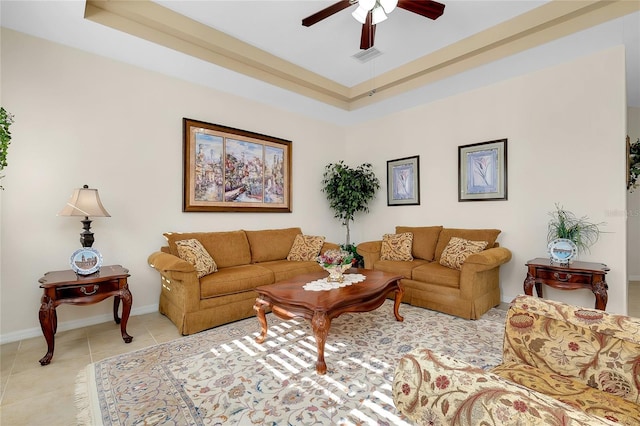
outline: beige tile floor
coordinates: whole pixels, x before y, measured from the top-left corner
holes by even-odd
[[[43,336],[5,344],[0,346],[0,426],[17,426],[21,425],[38,426],[76,425],[76,414],[74,394],[76,375],[87,365],[105,358],[175,339],[180,337],[176,327],[165,317],[157,312],[144,315],[130,317],[127,326],[127,332],[135,338],[131,343],[125,344],[121,338],[120,327],[113,321],[83,328],[56,333],[54,357],[49,365],[41,366],[38,361],[47,351],[46,341]]]
[[[175,326],[165,317],[158,313],[130,317],[127,329],[128,333],[134,337],[133,343],[125,344],[121,339],[119,326],[112,322],[105,323],[56,334],[56,345],[53,360],[48,366],[40,366],[38,361],[46,352],[46,343],[43,336],[6,344],[0,346],[0,370],[1,374],[0,391],[0,426],[39,426],[76,425],[76,413],[74,396],[76,375],[88,364],[112,356],[175,339],[180,337]],[[640,280],[629,284],[629,312],[631,316],[640,317]]]

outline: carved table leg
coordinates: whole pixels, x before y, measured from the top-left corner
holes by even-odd
[[[399,314],[399,309],[403,295],[404,291],[402,287],[401,287],[399,283],[397,283],[398,288],[397,289],[395,294],[394,309],[394,314],[397,320],[401,322],[405,319]]]
[[[325,374],[327,369],[324,357],[324,352],[326,340],[331,322],[326,312],[315,311],[311,323],[314,334],[316,340],[318,353],[316,365],[316,370],[318,374],[323,375]]]
[[[536,293],[539,298],[542,298],[542,283],[538,282],[535,283]]]
[[[255,339],[257,343],[263,343],[266,337],[268,329],[265,312],[265,307],[268,306],[268,303],[259,298],[257,298],[253,308],[256,312],[257,317],[261,325],[261,332],[259,336]]]
[[[526,278],[525,278],[523,286],[524,292],[527,295],[532,296],[533,294],[533,288],[535,281],[534,277],[532,275],[528,273]]]
[[[606,306],[608,301],[608,294],[607,292],[608,286],[605,280],[594,283],[592,290],[596,298],[595,308],[601,310],[606,310]]]
[[[115,296],[114,299],[113,310],[113,314],[114,320],[116,324],[120,324],[121,323],[121,319],[119,318],[118,313],[120,302],[120,298],[119,296]]]
[[[129,290],[126,283],[121,292],[121,296],[115,299],[122,299],[123,304],[121,326],[121,334],[123,339],[125,343],[130,343],[134,338],[126,332],[126,328],[130,313],[132,304],[132,295]],[[114,300],[114,309],[116,303]]]
[[[41,299],[41,306],[39,312],[39,319],[42,331],[46,341],[48,349],[46,354],[39,361],[42,366],[49,364],[53,356],[55,340],[54,342],[55,329],[57,328],[57,324],[55,308],[52,301],[47,295],[43,295]]]

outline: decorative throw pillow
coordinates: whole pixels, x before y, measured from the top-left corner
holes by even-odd
[[[325,241],[325,237],[317,236],[312,236],[297,234],[295,238],[292,246],[287,257],[287,260],[292,261],[311,261],[316,260],[316,258],[319,254]]]
[[[410,231],[405,233],[395,234],[384,234],[383,237],[381,247],[381,260],[409,261],[413,261],[412,250],[413,235]]]
[[[199,278],[217,271],[217,266],[214,260],[200,242],[196,239],[188,239],[186,240],[179,240],[175,242],[179,257],[184,260],[194,265],[198,278]]]
[[[481,252],[487,247],[488,243],[487,241],[472,241],[465,239],[452,236],[447,245],[443,251],[440,260],[440,264],[447,267],[460,270],[467,257],[472,254]]]

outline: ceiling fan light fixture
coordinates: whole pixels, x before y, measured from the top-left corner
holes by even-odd
[[[361,4],[352,14],[353,17],[359,22],[363,24],[367,21],[366,20],[369,10],[364,8],[363,8]]]
[[[373,10],[372,15],[372,24],[375,25],[387,19],[387,17],[382,7],[377,7]]]
[[[364,11],[368,11],[372,9],[373,9],[377,2],[377,0],[358,0],[359,8],[362,8],[366,10]]]
[[[396,7],[397,6],[398,0],[379,0],[379,3],[387,14],[391,13]]]

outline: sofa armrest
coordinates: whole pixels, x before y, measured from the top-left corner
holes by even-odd
[[[510,260],[512,256],[510,251],[503,247],[496,247],[471,255],[466,259],[461,268],[459,288],[463,299],[474,300],[480,295],[489,293],[499,287],[499,267]]]
[[[356,249],[357,253],[363,257],[365,269],[372,269],[375,262],[380,259],[380,255],[382,240],[378,241],[374,241],[364,242],[357,245]]]
[[[161,251],[152,253],[148,258],[148,264],[155,269],[162,273],[180,272],[187,273],[196,272],[194,265],[178,257]]]
[[[466,425],[473,426],[482,424],[519,425],[544,425],[557,424],[590,425],[595,424],[614,425],[608,420],[586,414],[549,396],[537,392],[461,361],[435,353],[427,349],[417,349],[403,356],[396,368],[392,388],[392,394],[395,406],[406,416],[418,424]]]
[[[320,253],[323,253],[327,251],[328,250],[338,250],[340,249],[340,245],[335,243],[325,241],[320,251]]]
[[[161,274],[162,287],[162,291],[166,291],[171,293],[171,299],[176,303],[180,305],[183,312],[193,312],[199,310],[200,298],[200,282],[194,266],[190,263],[176,256],[160,251],[151,254],[148,258],[148,264],[155,269]]]
[[[492,269],[510,261],[512,257],[511,251],[503,247],[496,247],[473,254],[467,257],[462,267],[472,267],[477,272]]]

